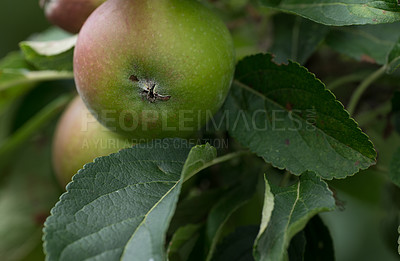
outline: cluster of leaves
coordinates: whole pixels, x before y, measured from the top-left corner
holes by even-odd
[[[48,260],[242,260],[334,260],[332,240],[318,213],[336,210],[339,203],[330,187],[347,188],[332,179],[345,179],[376,164],[381,183],[387,176],[395,186],[400,186],[400,163],[399,113],[400,95],[391,88],[387,100],[373,109],[360,109],[356,119],[367,131],[379,153],[378,164],[374,145],[351,116],[365,89],[383,75],[391,87],[399,78],[396,69],[400,63],[400,33],[397,29],[400,19],[400,8],[396,1],[365,1],[361,3],[351,0],[331,1],[261,0],[258,7],[244,1],[222,1],[212,6],[230,22],[239,57],[245,57],[237,64],[234,82],[224,105],[216,117],[215,132],[198,134],[213,139],[227,139],[230,147],[218,150],[209,144],[197,145],[181,139],[165,139],[137,145],[88,164],[76,174],[46,220],[43,239]],[[49,141],[37,141],[41,136],[36,134],[52,132],[50,122],[70,99],[71,91],[58,92],[53,99],[15,126],[13,115],[28,110],[22,99],[43,81],[73,80],[72,57],[76,37],[53,29],[20,44],[20,52],[11,53],[0,61],[0,117],[2,121],[0,132],[0,168],[7,178],[0,192],[0,213],[9,213],[6,230],[0,227],[2,239],[14,228],[23,225],[26,231],[0,245],[0,255],[15,261],[26,253],[34,250],[41,223],[37,221],[55,202],[59,192],[54,187],[48,158]],[[332,50],[359,61],[374,62],[372,66],[332,82],[327,87],[301,64],[313,66],[309,58],[328,46]],[[361,80],[351,97],[347,112],[331,90]],[[39,207],[25,207],[31,199],[10,194],[28,190],[27,186],[40,190]],[[259,50],[266,51],[264,23],[273,25],[274,42],[267,45],[270,54],[247,55]],[[38,154],[41,161],[47,162],[42,169],[31,169],[30,154]],[[9,163],[35,133],[35,141],[20,159]],[[36,177],[37,185],[23,180],[27,172]],[[379,115],[388,115],[386,129],[381,121],[375,122]],[[251,41],[246,38],[249,31],[259,36]],[[282,14],[276,10],[298,15]],[[26,220],[14,219],[23,216]]]

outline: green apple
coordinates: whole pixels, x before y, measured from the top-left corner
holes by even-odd
[[[82,28],[77,41],[74,56],[74,71],[78,92],[90,110],[102,124],[114,131],[129,137],[137,137],[149,139],[171,137],[187,137],[203,126],[206,122],[222,106],[230,87],[234,72],[235,61],[234,48],[230,34],[223,22],[211,11],[195,0],[109,0],[94,11]]]
[[[46,16],[49,21],[67,31],[73,33],[78,33],[84,23],[91,13],[106,0],[42,0],[41,4],[45,11]]]
[[[132,142],[111,131],[100,124],[87,109],[78,95],[70,104],[61,117],[56,130],[53,142],[53,149],[52,156],[54,169],[59,181],[64,186],[71,181],[72,176],[87,163],[93,161],[96,157],[105,156],[125,148],[132,146]]]

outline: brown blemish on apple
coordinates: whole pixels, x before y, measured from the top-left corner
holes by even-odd
[[[138,82],[140,80],[136,77],[138,76],[132,75],[129,77],[129,81],[130,80],[134,82]]]

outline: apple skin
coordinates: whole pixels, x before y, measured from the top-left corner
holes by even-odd
[[[78,33],[86,20],[92,12],[106,0],[43,0],[42,3],[42,7],[44,7],[45,13],[48,20],[52,23],[71,33]]]
[[[123,148],[132,147],[131,141],[109,130],[100,124],[90,113],[78,95],[70,104],[61,117],[57,126],[53,142],[52,157],[54,170],[61,185],[65,187],[66,184],[71,181],[72,176],[87,163],[92,162],[95,158],[108,155],[116,152]]]
[[[93,12],[82,28],[77,41],[74,54],[74,73],[78,91],[88,108],[103,125],[125,136],[150,139],[172,137],[188,137],[203,126],[206,122],[223,104],[232,82],[235,64],[234,46],[229,32],[223,22],[214,14],[197,1],[179,0],[109,0]],[[154,98],[155,94],[150,95],[151,85],[159,99]]]

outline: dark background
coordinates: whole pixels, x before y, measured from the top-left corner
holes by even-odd
[[[35,32],[40,32],[49,27],[50,24],[47,21],[42,10],[39,5],[39,0],[1,0],[0,3],[0,57],[2,57],[10,51],[14,50],[18,50],[18,43],[21,41],[26,39]]]

